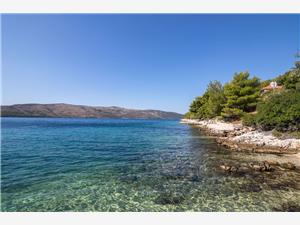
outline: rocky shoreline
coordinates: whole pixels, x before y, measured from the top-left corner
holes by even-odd
[[[216,119],[208,120],[182,119],[181,122],[182,123],[193,125],[198,127],[210,135],[216,137],[217,143],[230,149],[236,151],[254,152],[261,153],[288,154],[294,154],[300,152],[300,139],[291,138],[287,139],[280,139],[272,135],[272,132],[259,131],[253,128],[244,126],[239,122],[230,123],[222,121]]]

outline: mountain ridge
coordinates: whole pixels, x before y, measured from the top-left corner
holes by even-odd
[[[22,104],[6,105],[1,106],[1,117],[46,117],[79,118],[125,118],[132,119],[136,118],[143,119],[180,119],[183,115],[178,113],[159,110],[148,109],[144,110],[138,109],[129,109],[121,107],[115,106],[110,106],[106,107],[102,106],[98,106],[76,105],[64,103],[53,103],[47,104],[31,103],[26,104]]]

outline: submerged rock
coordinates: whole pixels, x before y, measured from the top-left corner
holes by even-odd
[[[265,161],[264,162],[260,164],[256,164],[250,163],[249,165],[253,170],[263,172],[265,171],[268,172],[274,171],[274,169],[270,164],[269,162]]]
[[[273,190],[282,190],[287,191],[289,189],[289,185],[288,187],[285,183],[275,183],[271,184],[268,184],[269,187]]]
[[[283,203],[279,208],[276,207],[272,210],[276,211],[285,212],[300,212],[300,203],[292,202],[285,202],[287,203]]]
[[[201,180],[202,179],[198,176],[196,175],[192,175],[194,176],[191,176],[189,180],[193,182],[200,182]]]
[[[238,173],[241,174],[249,173],[250,172],[250,168],[245,166],[242,166],[238,168]]]
[[[264,164],[264,170],[267,171],[271,171],[272,169],[272,168],[268,161],[264,161],[263,166]]]
[[[281,167],[285,169],[294,170],[296,169],[296,165],[292,163],[288,162],[289,163],[284,163],[280,164],[280,168]]]
[[[263,163],[257,164],[251,163],[244,165],[246,164],[236,165],[231,165],[223,164],[225,165],[220,165],[220,169],[223,171],[231,173],[236,173],[243,174],[253,172],[262,172],[266,171],[267,172],[271,172],[275,170],[273,166],[271,166],[269,162],[265,161]]]
[[[231,165],[230,172],[237,172],[239,168],[234,166],[232,166]]]
[[[261,171],[261,167],[262,168],[260,165],[251,163],[249,164],[250,168],[251,168],[256,171]]]
[[[134,175],[133,176],[127,175],[125,176],[123,176],[119,179],[123,182],[130,182],[128,183],[133,182],[134,182],[138,180],[138,176]]]
[[[244,192],[260,192],[262,189],[259,184],[249,183],[251,184],[246,184],[241,186],[241,191]]]
[[[230,171],[231,166],[227,165],[220,165],[220,168],[225,171]]]
[[[177,173],[168,173],[170,174],[166,173],[168,174],[163,174],[163,177],[167,180],[181,180],[185,179],[185,176],[183,174]]]
[[[154,201],[156,204],[165,205],[177,205],[182,203],[185,199],[183,195],[174,194],[170,193],[163,193],[157,197]]]

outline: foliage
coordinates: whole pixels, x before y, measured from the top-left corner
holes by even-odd
[[[269,84],[274,80],[271,79],[267,80],[261,81],[260,86],[261,89],[269,85]]]
[[[208,117],[207,106],[208,100],[208,96],[207,92],[202,96],[196,97],[193,101],[190,106],[189,114],[188,115],[190,119],[203,119]]]
[[[273,130],[272,133],[272,135],[278,138],[282,139],[286,139],[293,138],[300,139],[300,131],[288,132],[282,132],[275,130]]]
[[[284,86],[286,90],[287,89],[295,89],[300,90],[300,62],[296,62],[295,65],[295,67],[291,70],[282,75],[277,77],[276,79],[277,83]]]
[[[244,112],[251,112],[255,111],[259,96],[260,96],[260,81],[258,77],[249,78],[249,72],[244,72],[240,73],[236,73],[232,81],[228,83],[224,86],[224,93],[226,98],[226,102],[223,109],[221,114],[224,119],[238,119],[242,116]]]
[[[209,118],[212,118],[221,115],[221,110],[222,112],[223,105],[226,101],[226,99],[224,95],[224,92],[222,84],[218,81],[214,81],[210,82],[207,88],[208,99],[207,106],[207,114]]]
[[[268,98],[260,103],[259,102],[257,115],[255,117],[255,125],[264,130],[270,130],[274,129],[278,131],[300,131],[300,91],[296,90],[289,90],[291,91],[286,91],[282,93],[273,94]]]
[[[243,113],[242,120],[242,124],[245,126],[255,127],[256,125],[256,118],[255,114],[253,114],[245,113],[244,115]]]
[[[183,117],[183,118],[190,119],[191,119],[191,112],[190,111],[186,113],[185,113]]]
[[[272,130],[275,135],[281,136],[284,131],[284,137],[288,136],[293,137],[299,137],[300,133],[300,61],[295,63],[295,67],[282,75],[272,79],[260,82],[259,78],[255,77],[251,78],[248,72],[239,73],[235,74],[232,80],[223,87],[220,82],[216,81],[210,82],[204,94],[194,99],[190,106],[190,110],[185,116],[186,118],[197,119],[217,118],[221,115],[223,119],[242,119],[242,123],[246,126],[250,126],[266,130]],[[268,92],[262,95],[260,93],[261,88],[266,86],[272,81],[277,81],[278,85],[283,85],[285,89],[280,89],[280,91],[274,91]]]
[[[210,82],[207,88],[205,93],[201,96],[195,98],[192,103],[191,103],[189,112],[186,116],[186,118],[195,119],[200,119],[213,118],[221,115],[222,106],[225,102],[225,98],[222,85],[219,81],[212,81],[214,82]]]
[[[207,112],[206,108],[208,95],[206,94],[202,95],[204,96],[199,96],[194,99],[190,106],[190,110],[189,111],[186,115],[186,118],[193,119],[203,119],[207,117]]]
[[[278,138],[282,138],[284,136],[283,133],[276,130],[273,130],[272,133],[273,136]]]

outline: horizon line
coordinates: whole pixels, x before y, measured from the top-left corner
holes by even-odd
[[[3,104],[1,103],[0,107],[7,106],[24,105],[70,105],[77,106],[94,107],[112,108],[120,108],[130,110],[135,110],[148,111],[152,110],[157,111],[161,111],[165,112],[176,113],[182,115],[185,113],[181,113],[173,111],[164,110],[160,109],[143,108],[131,108],[120,106],[113,105],[109,106],[95,105],[75,104],[61,102],[59,103],[23,103],[7,104]]]

